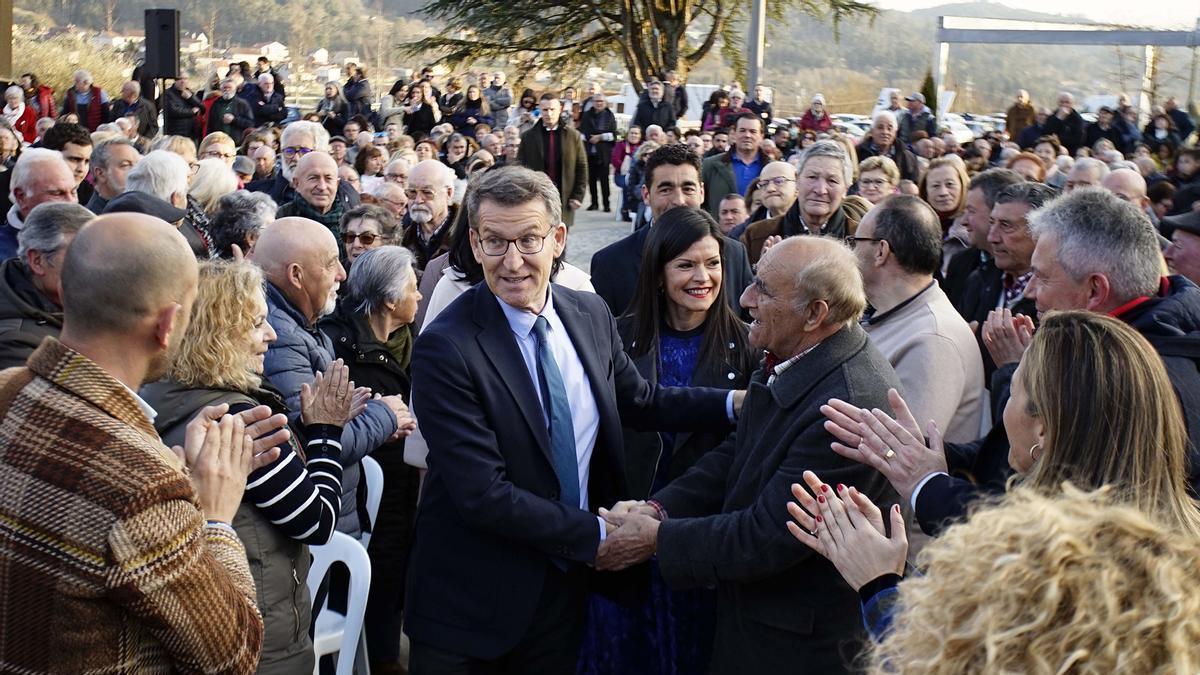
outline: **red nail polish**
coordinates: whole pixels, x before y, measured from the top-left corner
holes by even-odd
[[[824,503],[825,501],[824,497],[820,495],[818,495],[818,502],[820,503]]]
[[[845,487],[844,484],[842,484],[838,483],[837,490],[839,493],[845,491]]]
[[[823,522],[823,518],[819,515],[817,515],[816,518],[816,520],[818,523]]]
[[[821,487],[821,491],[823,492],[827,492],[828,490],[828,485],[822,484]]]

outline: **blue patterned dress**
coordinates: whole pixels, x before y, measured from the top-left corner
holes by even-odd
[[[621,606],[599,595],[589,597],[587,625],[577,670],[578,675],[702,675],[707,672],[715,630],[716,595],[711,589],[671,591],[662,579],[656,560],[651,559],[649,598],[639,607],[633,608]],[[658,384],[665,386],[690,386],[696,369],[704,337],[704,326],[682,333],[662,324],[657,361]],[[675,439],[672,433],[661,433],[663,447],[652,492],[667,484]]]

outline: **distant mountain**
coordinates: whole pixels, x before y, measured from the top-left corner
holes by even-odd
[[[1081,17],[1038,12],[1011,7],[995,2],[961,2],[914,10],[908,13],[913,16],[920,17],[931,17],[935,19],[939,16],[958,16],[976,18],[988,18],[1018,20],[1082,23],[1097,23]]]

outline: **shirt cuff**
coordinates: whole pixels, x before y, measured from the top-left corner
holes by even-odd
[[[596,516],[599,524],[600,534],[599,541],[602,542],[606,540],[606,521],[600,516]]]
[[[915,487],[910,499],[910,505],[914,512],[916,511],[916,506],[919,494],[921,490],[926,484],[930,480],[934,477],[940,475],[949,475],[945,472],[937,471],[929,474],[920,480]]]
[[[734,391],[732,390],[728,392],[726,403],[726,407],[727,417],[730,422],[736,422],[736,417],[734,409]]]
[[[212,520],[208,520],[206,523],[206,527],[210,527],[227,532],[237,538],[236,530],[229,524],[222,521]]]

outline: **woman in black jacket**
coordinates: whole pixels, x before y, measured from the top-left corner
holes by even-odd
[[[642,377],[660,386],[702,386],[744,390],[761,356],[749,345],[747,328],[723,297],[724,239],[716,222],[705,211],[679,206],[658,217],[648,236],[633,300],[628,312],[617,320],[623,345]],[[711,590],[669,591],[656,566],[652,564],[650,596],[642,607],[631,610],[594,595],[589,604],[589,630],[584,642],[580,673],[592,675],[655,671],[659,664],[673,664],[675,673],[707,673],[714,628],[715,595]],[[688,470],[700,458],[723,441],[725,434],[636,432],[626,428],[624,445],[627,480],[633,499],[643,499]]]
[[[335,312],[321,322],[321,327],[332,340],[336,356],[347,363],[356,385],[370,387],[374,394],[402,396],[407,404],[410,390],[410,360],[413,336],[410,327],[422,295],[418,292],[412,253],[403,247],[388,245],[366,251],[355,260],[347,280],[348,291]],[[372,670],[383,670],[400,659],[399,639],[408,550],[419,485],[418,469],[404,463],[403,440],[396,440],[370,453],[384,471],[384,487],[376,523],[372,524],[369,551],[374,572],[364,621]],[[366,494],[360,489],[360,502]]]

